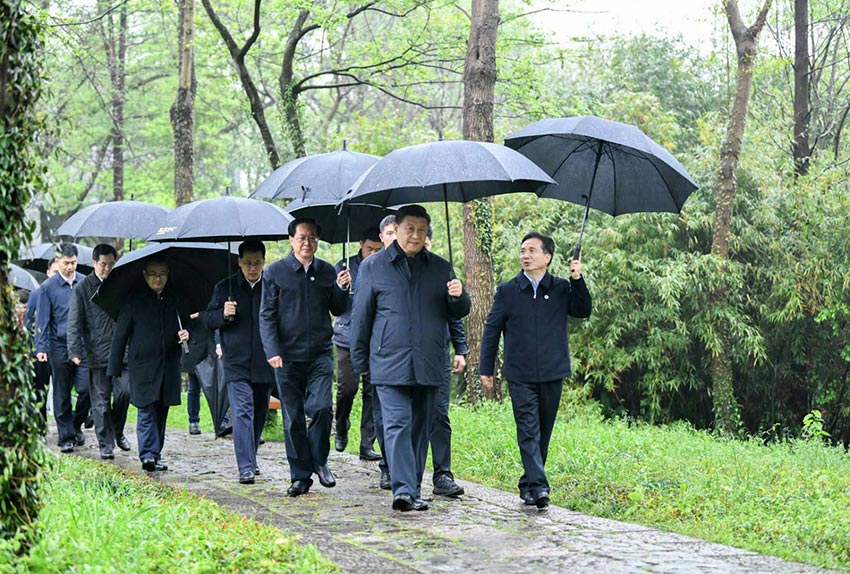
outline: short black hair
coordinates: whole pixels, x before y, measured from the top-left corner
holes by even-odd
[[[433,226],[429,224],[426,234],[426,235],[428,239],[433,241]]]
[[[535,231],[531,231],[526,234],[521,241],[521,245],[530,239],[540,239],[544,253],[549,254],[551,257],[549,264],[551,264],[555,253],[555,244],[552,238]]]
[[[360,241],[369,241],[380,242],[380,230],[376,227],[370,227],[363,230],[361,236]]]
[[[105,255],[112,255],[117,261],[118,255],[117,251],[113,245],[102,243],[95,246],[92,253],[92,259],[96,264],[99,260],[100,256]]]
[[[266,250],[265,246],[263,242],[258,240],[246,240],[239,245],[238,250],[239,258],[243,257],[246,252],[257,253],[255,252],[260,252],[264,259],[266,254]]]
[[[145,274],[149,267],[154,264],[161,264],[166,266],[170,271],[170,266],[167,259],[163,257],[155,257],[150,258],[145,261],[144,270]]]
[[[73,258],[78,256],[78,250],[75,244],[69,243],[62,243],[57,246],[56,258],[66,257]]]
[[[407,217],[415,217],[424,218],[430,226],[431,219],[425,208],[419,205],[414,204],[410,205],[406,205],[402,207],[395,213],[395,222],[400,225],[403,220]]]
[[[321,237],[321,227],[315,219],[311,218],[296,218],[289,224],[288,229],[288,235],[291,237],[295,235],[298,225],[305,224],[312,225],[316,229],[316,233],[317,237]]]

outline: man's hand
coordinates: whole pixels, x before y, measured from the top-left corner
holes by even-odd
[[[189,339],[189,331],[185,329],[178,331],[177,336],[178,334],[178,339],[181,344],[188,341]]]
[[[224,304],[224,309],[223,313],[225,318],[231,317],[235,317],[236,313],[237,303],[236,301],[226,301]]]
[[[351,277],[350,272],[348,268],[344,268],[343,270],[338,273],[336,281],[338,286],[343,289],[348,288],[351,283]]]
[[[283,362],[281,356],[278,355],[271,358],[267,360],[268,364],[272,367],[275,368],[280,368],[283,366]]]
[[[38,352],[36,356],[38,362],[47,362],[48,358],[47,353],[42,352]]]
[[[190,314],[190,319],[192,319],[193,320],[198,318],[200,313],[201,312],[197,312]]]
[[[453,297],[460,297],[463,292],[463,287],[461,283],[458,279],[453,279],[447,283],[448,293]]]
[[[215,348],[215,352],[218,358],[221,359],[223,355],[221,345],[219,344],[217,344]]]
[[[480,378],[483,390],[490,392],[493,390],[494,382],[494,376],[486,376],[482,375]]]
[[[571,279],[578,280],[581,276],[582,265],[580,259],[574,259],[570,264],[569,271],[570,269]]]
[[[466,366],[466,361],[464,355],[455,355],[453,360],[452,369],[452,373],[457,374],[462,373]]]
[[[79,366],[81,363],[81,359],[78,357],[72,357],[70,360],[71,362],[77,366]]]

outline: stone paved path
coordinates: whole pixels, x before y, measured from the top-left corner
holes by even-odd
[[[283,443],[267,443],[260,448],[259,461],[262,472],[255,485],[244,486],[237,483],[232,441],[207,435],[191,436],[184,430],[169,429],[163,454],[170,471],[150,475],[164,483],[198,493],[239,514],[299,535],[304,542],[313,543],[345,572],[374,574],[455,573],[517,574],[534,573],[733,573],[774,574],[819,572],[823,570],[651,528],[587,516],[554,506],[545,512],[521,505],[517,495],[460,480],[467,494],[459,501],[435,496],[428,512],[397,513],[390,510],[391,495],[377,487],[379,476],[376,464],[361,461],[354,455],[332,452],[329,464],[337,477],[337,487],[325,490],[316,481],[309,494],[293,499],[285,495],[289,482]],[[135,448],[127,454],[116,449],[115,465],[142,473]],[[98,458],[93,432],[86,430],[88,445],[75,451],[87,457]],[[134,443],[134,430],[128,427],[127,436]],[[423,494],[432,492],[430,483],[423,485]],[[55,432],[49,441],[55,443]]]

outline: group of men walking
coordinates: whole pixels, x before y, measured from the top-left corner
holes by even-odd
[[[240,244],[237,273],[219,283],[200,318],[209,330],[218,332],[230,404],[234,446],[240,483],[253,484],[258,473],[257,452],[273,388],[277,388],[282,404],[286,455],[290,471],[289,496],[305,495],[313,485],[314,474],[326,489],[335,486],[337,480],[328,464],[332,429],[335,421],[335,449],[346,450],[354,395],[362,383],[359,456],[365,460],[380,460],[380,486],[393,492],[392,508],[399,511],[428,509],[420,491],[429,445],[432,450],[434,495],[458,496],[464,493],[451,472],[451,428],[448,415],[451,373],[465,369],[467,348],[463,319],[470,311],[470,299],[448,261],[430,252],[431,218],[423,207],[409,204],[362,236],[358,253],[334,266],[315,256],[322,230],[313,219],[295,219],[288,230],[292,253],[265,268],[265,246],[257,240]],[[166,470],[160,461],[168,408],[180,402],[180,347],[190,336],[180,325],[190,319],[179,295],[168,290],[168,262],[148,259],[144,271],[146,288],[123,305],[116,325],[90,299],[115,262],[114,250],[102,253],[95,249],[95,279],[64,273],[60,256],[60,276],[44,292],[52,300],[71,300],[67,329],[51,310],[38,346],[49,343],[57,389],[64,398],[54,399],[61,450],[72,450],[80,428],[70,411],[70,384],[87,376],[93,390],[95,424],[103,458],[110,458],[115,440],[122,449],[125,391],[110,384],[121,376],[126,353],[130,400],[140,410],[137,428],[140,460],[145,471]],[[555,253],[552,239],[532,232],[521,241],[519,275],[499,287],[484,330],[480,366],[482,385],[491,386],[500,337],[505,335],[505,371],[517,425],[517,438],[525,471],[518,485],[523,503],[545,508],[550,501],[544,468],[564,377],[571,375],[566,318],[590,315],[590,296],[582,278],[580,261],[571,261],[569,279],[554,278],[547,270]],[[336,413],[333,405],[334,346],[337,371]],[[78,385],[78,406],[86,400]]]

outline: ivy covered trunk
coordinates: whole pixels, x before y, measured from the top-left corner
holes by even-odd
[[[466,288],[473,302],[467,322],[467,339],[469,350],[465,375],[468,400],[473,404],[483,395],[479,375],[480,344],[484,325],[493,298],[492,225],[492,210],[490,198],[466,203],[463,207],[464,265]],[[463,136],[467,140],[492,142],[494,138],[493,119],[495,80],[497,75],[496,58],[496,42],[499,20],[498,0],[473,0],[471,8],[471,25],[464,72]],[[494,385],[493,398],[501,398],[500,385]]]
[[[0,134],[0,369],[0,503],[0,536],[7,538],[13,537],[34,521],[38,512],[40,470],[45,461],[39,408],[34,390],[33,371],[29,356],[30,342],[15,314],[15,294],[9,282],[8,263],[17,255],[20,243],[29,241],[32,229],[24,220],[24,210],[33,194],[41,188],[43,172],[41,155],[34,144],[42,129],[42,121],[35,112],[35,105],[41,94],[42,88],[40,60],[42,21],[26,11],[33,6],[16,0],[0,0],[0,120],[3,128]]]
[[[179,65],[178,88],[176,98],[170,109],[170,118],[172,126],[174,147],[174,192],[175,202],[178,207],[194,200],[194,106],[197,83],[195,73],[194,50],[194,14],[195,0],[178,0],[179,19],[178,30]]]

